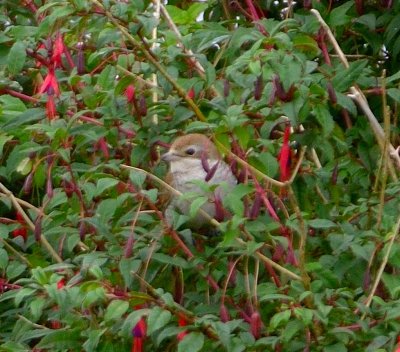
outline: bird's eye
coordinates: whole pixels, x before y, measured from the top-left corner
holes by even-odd
[[[195,154],[195,149],[193,148],[189,148],[184,152],[188,155],[192,155],[191,156]]]

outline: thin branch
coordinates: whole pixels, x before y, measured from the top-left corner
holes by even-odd
[[[7,240],[0,237],[0,240],[6,248],[16,256],[22,261],[29,267],[33,267],[33,266],[27,258],[26,258],[13,247],[7,242]]]
[[[5,193],[12,203],[16,211],[20,213],[24,219],[29,228],[33,231],[35,231],[35,225],[34,225],[29,217],[18,202],[12,192],[7,189],[1,182],[0,184],[0,190],[4,193]],[[63,262],[62,258],[60,257],[47,240],[42,234],[40,237],[40,241],[41,243],[47,250],[56,262],[61,263]]]
[[[370,293],[367,298],[365,302],[365,306],[368,307],[370,306],[374,295],[376,291],[387,263],[390,255],[391,253],[392,247],[398,235],[400,228],[400,217],[399,215],[396,225],[394,226],[393,233],[390,238],[389,244],[388,244],[386,252],[384,256],[381,264],[378,271]],[[366,315],[365,312],[362,318],[363,319],[364,319]]]

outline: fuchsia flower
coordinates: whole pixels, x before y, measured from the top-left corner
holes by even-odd
[[[55,75],[55,71],[54,68],[48,68],[48,73],[43,82],[39,90],[39,94],[41,94],[45,92],[49,94],[53,92],[56,96],[60,96],[60,91],[57,79]]]
[[[48,96],[46,104],[46,113],[48,120],[54,120],[56,117],[56,107],[54,98],[54,94],[48,94]]]
[[[66,50],[62,34],[58,33],[55,40],[53,44],[53,53],[51,58],[51,62],[53,63],[55,68],[60,67],[62,67],[62,60],[61,56],[65,51]]]
[[[135,99],[135,88],[133,84],[131,84],[126,87],[124,94],[126,96],[128,103],[132,103]]]
[[[19,236],[23,237],[24,241],[26,241],[27,237],[27,230],[25,221],[21,213],[17,212],[16,215],[16,220],[21,226],[18,228],[12,231],[12,235],[14,238]]]
[[[289,144],[290,132],[290,126],[288,125],[285,129],[283,140],[283,144],[279,154],[278,157],[280,169],[280,181],[284,182],[290,179],[290,174],[291,152]]]
[[[143,352],[143,343],[146,336],[147,330],[147,325],[145,319],[142,317],[132,330],[133,338],[133,342],[131,352]]]
[[[185,330],[181,332],[177,335],[178,342],[179,341],[183,340],[183,338],[189,333],[187,332],[189,331]],[[184,317],[179,317],[178,321],[178,325],[182,327],[187,325],[187,322]]]

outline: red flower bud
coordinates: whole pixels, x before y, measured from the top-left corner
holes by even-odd
[[[60,279],[57,283],[57,288],[58,290],[62,289],[65,285],[65,279],[64,277]]]
[[[51,199],[53,197],[54,193],[53,189],[52,180],[50,175],[48,175],[46,183],[46,194],[49,199]]]
[[[224,87],[223,91],[224,97],[227,97],[229,95],[230,91],[230,86],[229,81],[225,79],[223,82],[224,83]]]
[[[195,92],[193,87],[191,88],[190,88],[187,94],[187,97],[190,99],[194,99],[195,97]]]
[[[222,303],[220,306],[220,317],[222,322],[227,322],[231,319],[230,318],[229,312],[226,306]]]
[[[147,109],[146,100],[144,96],[142,94],[139,99],[138,106],[138,111],[139,115],[143,117],[147,115]]]
[[[134,242],[134,235],[132,234],[131,233],[127,240],[125,245],[124,252],[124,258],[130,258],[132,255],[133,246]]]
[[[135,99],[135,86],[132,84],[126,87],[124,94],[126,96],[128,103],[132,103]]]
[[[253,312],[250,318],[250,329],[253,336],[257,339],[260,337],[261,333],[262,323],[260,315],[256,310],[255,312]]]
[[[179,341],[183,340],[183,338],[189,333],[187,332],[189,331],[185,330],[181,332],[177,335],[177,340]],[[179,317],[178,322],[178,324],[180,327],[188,325],[187,324],[187,322],[184,317]]]
[[[254,99],[258,101],[261,97],[263,88],[263,84],[262,75],[259,75],[256,80],[255,82],[254,95]]]
[[[34,173],[32,171],[26,178],[23,185],[23,190],[24,194],[30,194],[32,189],[33,177]]]
[[[337,102],[337,98],[336,93],[333,86],[331,81],[328,81],[327,86],[328,95],[330,100],[332,104],[336,104]]]

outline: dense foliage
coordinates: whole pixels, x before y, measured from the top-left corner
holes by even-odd
[[[0,37],[0,351],[209,351],[394,351],[400,329],[399,225],[399,155],[393,147],[399,144],[398,107],[400,100],[400,3],[384,0],[359,1],[304,1],[289,7],[286,2],[247,0],[169,1],[166,6],[146,0],[23,0],[1,2]],[[168,168],[158,157],[178,134],[202,132],[212,138],[241,181],[222,203],[233,217],[216,225],[221,235],[209,237],[185,229],[183,216],[177,216],[171,230],[163,217],[165,187],[161,182]],[[335,48],[318,12],[330,28],[341,48]],[[193,201],[193,214],[202,202]],[[383,128],[374,126],[375,117]]]

